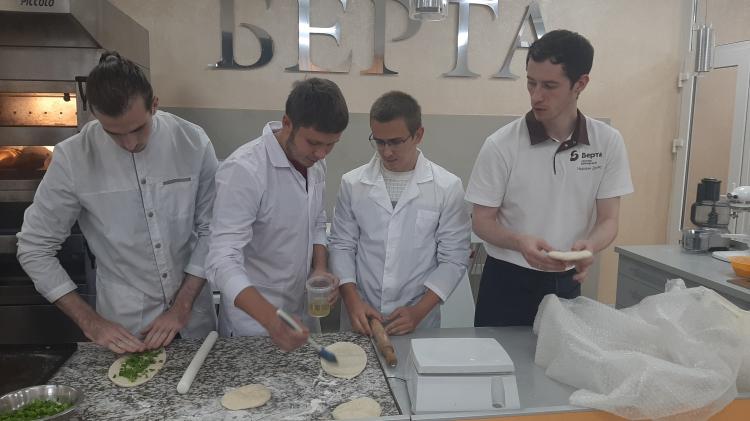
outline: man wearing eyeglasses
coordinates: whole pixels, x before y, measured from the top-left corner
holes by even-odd
[[[341,330],[352,330],[370,336],[369,317],[386,323],[386,333],[393,335],[406,334],[418,328],[440,327],[439,304],[446,300],[461,280],[467,268],[470,243],[470,221],[463,197],[463,188],[460,178],[428,160],[418,148],[423,138],[420,107],[414,98],[402,92],[385,93],[372,105],[370,113],[371,143],[376,152],[370,162],[344,175],[340,187],[329,240],[330,260],[333,273],[340,278],[340,293],[347,311],[342,311]]]

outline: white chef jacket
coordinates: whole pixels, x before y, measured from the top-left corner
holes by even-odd
[[[218,164],[212,144],[201,127],[168,113],[157,111],[153,117],[152,133],[145,150],[133,154],[118,146],[103,129],[98,121],[88,122],[80,132],[55,146],[51,164],[36,192],[32,205],[26,210],[22,229],[18,236],[18,259],[40,293],[52,302],[77,288],[59,262],[55,255],[76,220],[96,259],[96,310],[104,318],[119,323],[135,335],[171,306],[186,273],[205,278],[204,261],[206,253],[212,201],[215,195],[213,179]],[[201,338],[217,326],[210,288],[207,283],[196,299],[188,325],[179,333],[186,338]]]
[[[445,302],[461,280],[467,267],[470,250],[470,220],[464,199],[461,179],[430,161],[420,151],[412,178],[394,208],[387,192],[381,170],[381,160],[376,153],[370,162],[344,175],[341,182],[329,240],[330,260],[333,273],[340,278],[341,284],[355,283],[362,299],[386,316],[399,307],[413,305],[422,297],[428,287]],[[420,323],[419,327],[440,327],[439,305]],[[349,323],[347,311],[342,311],[342,328],[347,328]]]
[[[292,166],[274,135],[281,127],[281,122],[268,122],[260,137],[240,147],[222,163],[216,175],[217,196],[214,207],[207,263],[209,279],[221,293],[219,328],[221,336],[255,336],[268,334],[262,325],[234,304],[236,296],[247,287],[255,287],[272,305],[299,316],[309,325],[311,320],[305,310],[305,283],[311,267],[313,244],[326,244],[326,215],[323,203],[325,188],[325,161],[320,160],[307,170],[307,180]]]

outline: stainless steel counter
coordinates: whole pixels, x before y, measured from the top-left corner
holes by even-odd
[[[731,279],[736,277],[730,264],[714,258],[709,254],[694,254],[684,252],[680,246],[672,245],[644,245],[640,246],[622,246],[614,248],[619,255],[617,296],[617,308],[626,307],[636,303],[646,296],[663,292],[667,279],[682,278],[689,288],[700,285],[715,290],[741,308],[750,309],[750,290],[728,282]]]
[[[483,327],[477,328],[430,329],[421,330],[408,335],[391,337],[391,341],[396,351],[398,362],[397,367],[393,368],[387,365],[379,353],[380,362],[401,412],[405,414],[411,414],[409,397],[406,388],[407,358],[410,348],[410,339],[443,337],[450,338],[496,338],[505,349],[514,363],[521,408],[513,410],[509,409],[483,412],[461,413],[448,413],[411,415],[411,420],[434,420],[473,419],[491,416],[590,411],[590,409],[569,405],[569,397],[575,389],[551,379],[544,374],[544,369],[534,363],[536,337],[532,332],[530,327]]]

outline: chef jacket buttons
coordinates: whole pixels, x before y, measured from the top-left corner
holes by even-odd
[[[166,273],[162,273],[162,278],[167,278],[168,274]]]
[[[154,215],[154,213],[152,212],[148,212],[147,216],[149,217],[153,217]]]
[[[144,185],[146,184],[146,179],[144,178],[141,179],[141,184],[145,184]]]
[[[161,249],[161,245],[160,243],[156,243],[155,246],[155,248],[159,249],[160,247]]]

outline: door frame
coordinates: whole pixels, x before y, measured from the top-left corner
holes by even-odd
[[[713,58],[713,68],[737,67],[735,91],[736,90],[731,140],[730,169],[724,189],[730,190],[733,182],[737,185],[750,185],[750,40],[715,46]],[[667,229],[667,244],[677,244],[681,238],[681,229],[684,222],[684,207],[691,204],[685,203],[688,189],[693,187],[687,185],[688,169],[695,105],[695,98],[699,75],[693,71],[681,75],[688,75],[680,80],[684,83],[682,88],[678,138],[673,143],[674,162],[673,171],[673,179]],[[685,64],[695,62],[695,53],[692,45],[694,29],[692,24],[688,38],[691,47],[685,58]],[[746,220],[743,225],[747,224],[750,218],[742,218]]]

